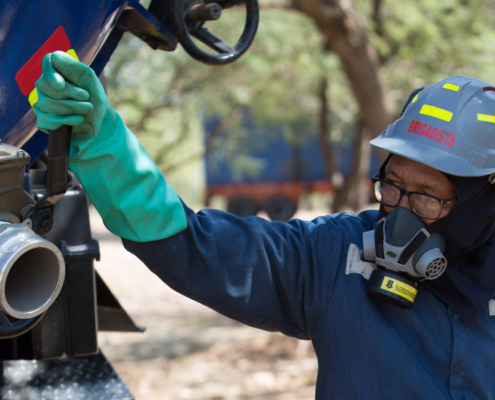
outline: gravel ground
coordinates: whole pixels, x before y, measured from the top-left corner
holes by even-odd
[[[280,334],[256,330],[226,318],[178,294],[166,286],[135,257],[124,249],[119,238],[107,231],[97,213],[91,208],[91,220],[93,235],[100,242],[101,261],[96,264],[96,269],[137,325],[147,327],[145,333],[99,333],[100,348],[137,400],[178,400],[182,399],[229,400],[264,399],[275,400],[314,400],[317,363],[311,343],[286,337]],[[298,218],[311,219],[320,213],[297,213]]]

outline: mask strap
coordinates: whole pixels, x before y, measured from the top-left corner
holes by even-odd
[[[385,235],[385,219],[381,219],[378,224],[375,230],[374,237],[375,235],[375,248],[376,258],[384,259],[384,249],[383,242]]]
[[[406,110],[409,105],[417,94],[421,92],[421,91],[425,89],[424,85],[423,87],[415,89],[410,95],[403,108],[399,115],[402,116]]]

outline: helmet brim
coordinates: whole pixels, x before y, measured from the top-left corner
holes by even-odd
[[[424,146],[399,138],[384,138],[378,137],[370,141],[370,145],[375,147],[429,166],[442,172],[456,176],[467,177],[485,176],[495,172],[495,170],[490,170],[473,167],[464,160],[451,154],[444,153],[430,147]],[[427,165],[424,161],[426,159],[430,160]]]

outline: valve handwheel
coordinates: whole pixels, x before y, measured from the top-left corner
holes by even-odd
[[[248,49],[253,41],[257,30],[259,19],[259,9],[258,0],[177,0],[173,2],[173,8],[171,15],[171,22],[174,28],[177,38],[187,53],[197,60],[206,64],[215,65],[221,65],[233,62],[243,55]],[[219,19],[223,10],[245,3],[246,11],[246,23],[242,34],[237,43],[232,47],[211,33],[203,24],[207,21],[213,21]],[[208,53],[197,46],[191,38],[192,36],[210,48],[214,50],[217,54]]]

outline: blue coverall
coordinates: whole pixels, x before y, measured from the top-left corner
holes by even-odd
[[[487,307],[472,326],[464,324],[457,315],[420,284],[417,297],[411,310],[404,310],[370,297],[363,291],[370,273],[375,266],[361,260],[362,233],[375,228],[377,211],[366,211],[356,216],[345,213],[321,217],[311,221],[294,220],[288,223],[270,222],[257,217],[241,219],[219,210],[203,210],[196,214],[184,205],[188,226],[186,230],[167,239],[140,243],[122,239],[126,248],[141,259],[154,273],[175,290],[231,318],[251,326],[270,331],[278,331],[293,337],[312,340],[318,360],[319,368],[316,390],[316,400],[407,399],[429,399],[482,400],[495,399],[495,315],[495,306]]]

